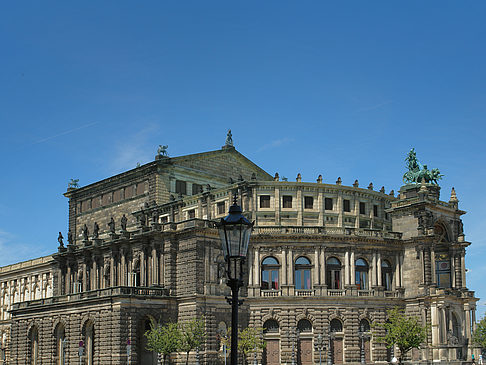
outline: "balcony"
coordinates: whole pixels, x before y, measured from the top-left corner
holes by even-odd
[[[263,290],[262,288],[261,292],[261,296],[264,297],[278,297],[282,295],[281,290]]]
[[[17,310],[40,306],[77,301],[86,299],[103,298],[107,298],[116,296],[141,297],[147,298],[148,297],[154,298],[169,297],[169,290],[165,288],[137,287],[118,286],[109,288],[75,293],[59,296],[24,302],[16,303],[12,305],[12,310]]]

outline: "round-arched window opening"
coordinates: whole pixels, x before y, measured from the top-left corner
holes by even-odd
[[[326,262],[326,283],[329,289],[341,289],[341,271],[342,267],[341,263],[338,259],[334,257],[329,257]]]
[[[368,266],[367,262],[363,259],[360,258],[355,261],[355,282],[358,290],[368,290]]]
[[[368,320],[366,319],[362,319],[360,322],[359,331],[364,332],[369,332],[370,330],[370,324]]]
[[[332,319],[330,323],[330,328],[331,332],[342,332],[343,330],[342,322],[338,319]]]
[[[383,260],[381,264],[382,270],[382,287],[383,285],[385,291],[391,291],[392,289],[392,285],[393,275],[392,268],[390,264],[387,260]]]
[[[308,333],[312,332],[312,325],[310,321],[306,319],[302,319],[298,322],[297,327],[299,332],[302,333]]]
[[[261,271],[261,289],[266,290],[279,290],[279,272],[280,266],[278,260],[275,258],[270,256],[265,258],[262,262]]]
[[[277,321],[273,319],[270,319],[266,321],[263,326],[265,334],[266,333],[278,333],[279,331],[279,325]]]
[[[301,256],[295,262],[295,289],[311,289],[311,268],[312,268],[310,260],[308,258]]]

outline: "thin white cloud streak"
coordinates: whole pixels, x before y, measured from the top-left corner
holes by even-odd
[[[357,112],[361,112],[375,110],[383,107],[392,103],[394,102],[391,100],[389,101],[384,102],[371,106],[362,108],[357,110]]]
[[[285,137],[281,139],[275,140],[269,143],[264,145],[257,150],[256,152],[262,152],[262,151],[274,148],[280,147],[280,146],[285,144],[291,142],[293,139]]]
[[[93,122],[62,132],[58,134],[47,137],[46,137],[35,142],[32,144],[37,144],[45,142],[50,140],[56,138],[75,132],[82,129],[87,128],[94,125],[98,124],[100,122]]]
[[[152,123],[136,133],[133,134],[128,141],[121,142],[116,145],[114,156],[116,156],[112,161],[109,167],[110,173],[118,173],[126,170],[135,168],[138,163],[144,164],[156,155],[158,145],[156,146],[149,146],[148,143],[149,138],[159,129],[158,125]]]

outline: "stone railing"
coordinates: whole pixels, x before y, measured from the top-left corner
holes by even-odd
[[[12,310],[16,310],[36,306],[50,305],[60,303],[96,298],[103,298],[117,296],[131,296],[154,297],[165,297],[169,296],[169,289],[165,288],[135,287],[119,286],[110,288],[74,293],[65,295],[30,301],[16,303],[12,305]]]
[[[382,238],[395,239],[401,239],[403,233],[368,229],[359,229],[347,227],[334,227],[290,226],[259,226],[254,228],[253,235],[293,234],[309,234],[332,235],[341,235]]]
[[[295,295],[298,296],[303,296],[301,297],[310,296],[314,296],[315,294],[315,290],[309,289],[296,289],[295,291]]]
[[[328,296],[344,296],[345,294],[345,290],[341,289],[327,289],[327,292]]]
[[[358,290],[358,296],[373,296],[374,294],[373,290]]]
[[[264,297],[276,297],[281,296],[281,290],[263,290],[262,288],[261,292],[261,296]]]

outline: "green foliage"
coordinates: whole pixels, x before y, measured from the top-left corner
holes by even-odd
[[[397,346],[400,352],[398,359],[400,363],[407,352],[414,348],[418,348],[426,340],[428,328],[421,325],[421,322],[418,318],[405,315],[403,310],[396,307],[387,311],[389,321],[384,323],[375,323],[374,327],[385,329],[385,336],[375,336],[376,342],[383,343],[389,348],[391,348],[395,345]]]
[[[482,348],[486,348],[486,317],[483,317],[480,321],[476,326],[476,329],[473,334],[473,340],[474,344],[475,344],[482,347]]]
[[[238,350],[243,352],[246,355],[253,352],[257,349],[258,351],[263,349],[266,347],[266,343],[263,339],[262,332],[263,334],[263,328],[257,327],[248,327],[241,331],[238,332]],[[221,337],[221,344],[226,345],[227,351],[231,351],[231,327],[230,327],[226,336]]]
[[[238,348],[241,351],[246,355],[252,353],[256,350],[260,350],[265,348],[266,344],[262,337],[263,328],[255,327],[246,327],[243,331],[239,331],[239,335]]]
[[[181,333],[176,323],[168,323],[162,326],[160,323],[156,323],[152,318],[150,325],[151,329],[145,332],[145,336],[147,337],[147,349],[158,353],[163,354],[164,360],[164,364],[168,355],[179,350],[181,342]]]
[[[186,352],[186,365],[188,362],[189,352],[201,346],[205,342],[206,338],[205,323],[204,318],[194,318],[188,322],[181,324],[181,341],[180,350]]]

